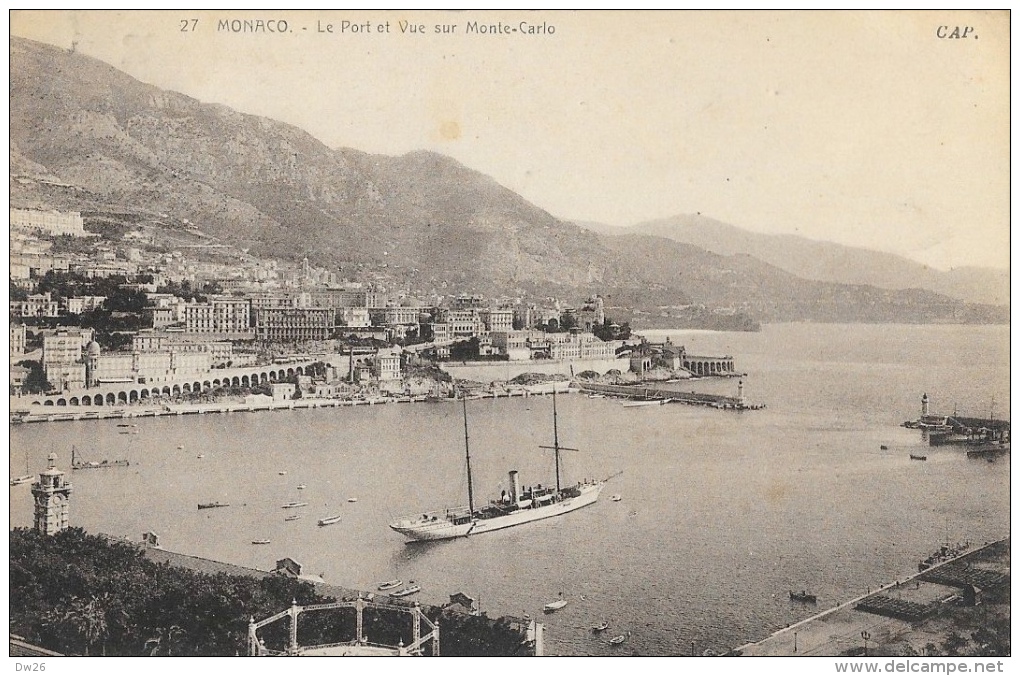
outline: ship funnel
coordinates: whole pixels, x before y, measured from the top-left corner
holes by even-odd
[[[509,473],[509,479],[511,488],[510,492],[511,504],[515,504],[519,501],[521,496],[519,476],[517,470],[511,470]]]

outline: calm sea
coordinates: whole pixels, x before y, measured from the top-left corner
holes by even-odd
[[[788,590],[809,590],[826,607],[903,576],[944,540],[985,542],[1009,534],[1009,460],[969,461],[960,449],[925,447],[918,433],[897,425],[918,415],[920,395],[927,391],[934,411],[1009,417],[1009,327],[784,324],[767,326],[759,333],[648,331],[655,340],[668,336],[695,354],[732,354],[745,378],[745,397],[768,405],[764,411],[739,413],[682,406],[624,408],[619,401],[571,395],[559,397],[560,442],[583,451],[564,453],[565,481],[624,472],[610,482],[598,504],[563,517],[458,541],[408,545],[386,526],[396,516],[466,503],[462,417],[456,404],[426,404],[139,419],[135,428],[117,428],[118,420],[11,426],[11,476],[40,471],[51,449],[67,468],[73,443],[90,459],[129,459],[130,468],[74,472],[71,523],[89,530],[135,538],[152,529],[167,549],[265,569],[286,555],[334,583],[368,590],[393,577],[421,584],[421,601],[440,603],[459,590],[477,598],[487,613],[541,616],[547,627],[547,651],[553,654],[682,654],[720,651],[759,638],[816,611],[789,601]],[[469,401],[469,420],[476,496],[495,497],[507,485],[506,470],[519,469],[524,484],[548,483],[554,478],[551,453],[538,447],[552,442],[551,398]],[[29,486],[11,488],[11,524],[18,527],[32,523]],[[606,635],[633,632],[625,646],[613,649],[589,629],[604,618],[612,625]],[[678,387],[735,394],[737,380],[701,380]],[[540,608],[561,593],[570,604],[558,613],[543,616]],[[197,511],[197,502],[228,501],[230,508]],[[316,519],[341,513],[342,523],[319,529]],[[306,509],[281,510],[290,501],[308,502]],[[910,461],[911,452],[927,454],[927,462]]]

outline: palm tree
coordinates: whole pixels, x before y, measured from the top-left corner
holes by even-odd
[[[108,636],[108,628],[104,604],[104,599],[94,595],[87,601],[79,597],[72,597],[69,606],[62,616],[63,623],[69,626],[80,637],[85,640],[85,656],[89,656],[91,647],[101,638],[104,646],[103,650],[105,654],[105,643]]]
[[[146,640],[144,647],[145,651],[151,649],[149,656],[157,656],[165,643],[166,656],[172,656],[172,646],[174,639],[184,633],[182,628],[177,625],[172,625],[168,628],[160,627],[156,628],[157,636]]]

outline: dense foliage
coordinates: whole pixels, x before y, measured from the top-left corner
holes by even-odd
[[[246,654],[248,618],[265,618],[289,607],[294,599],[300,606],[337,600],[320,595],[311,584],[290,577],[273,575],[261,578],[242,575],[210,574],[153,562],[136,545],[89,535],[77,527],[47,537],[27,528],[10,531],[10,631],[25,637],[28,641],[62,653],[89,655],[181,655],[226,656]],[[506,621],[492,621],[484,617],[461,618],[443,614],[441,621],[441,652],[445,655],[518,655],[524,638],[521,631]],[[351,640],[354,635],[354,609],[303,614],[299,623],[299,640],[303,645]],[[366,609],[364,631],[371,642],[388,644],[409,643],[412,635],[409,614]],[[280,621],[259,631],[268,648],[282,650],[287,640],[287,621]],[[439,617],[440,609],[429,609],[430,618]]]
[[[152,275],[141,275],[130,278],[120,275],[115,275],[103,277],[90,277],[81,273],[50,270],[37,280],[36,293],[43,293],[49,292],[54,299],[60,299],[84,296],[101,296],[110,297],[116,294],[122,285],[128,283],[151,283]]]
[[[628,322],[616,325],[611,318],[606,317],[603,324],[598,324],[594,325],[592,330],[595,336],[601,340],[605,341],[620,340],[626,340],[630,338],[631,334],[631,328]]]
[[[46,378],[45,373],[40,362],[32,360],[24,360],[17,364],[30,370],[26,376],[23,385],[23,393],[41,393],[53,390],[52,386]]]
[[[193,287],[190,281],[184,280],[179,282],[170,280],[165,284],[157,288],[157,293],[171,294],[190,302],[191,301],[202,303],[207,302],[209,295],[214,295],[222,293],[222,288],[217,282],[208,282],[197,288]]]

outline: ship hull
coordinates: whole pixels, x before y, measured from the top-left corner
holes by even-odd
[[[435,522],[407,520],[391,524],[391,528],[413,541],[428,541],[449,539],[490,532],[565,514],[595,503],[605,484],[601,482],[582,487],[580,495],[540,507],[524,509],[510,514],[488,518],[479,518],[467,523],[457,524],[440,521]]]
[[[436,522],[432,523],[422,522],[401,521],[390,525],[391,528],[413,541],[430,541],[451,539],[468,536],[474,526],[474,522],[455,524],[448,522]]]

